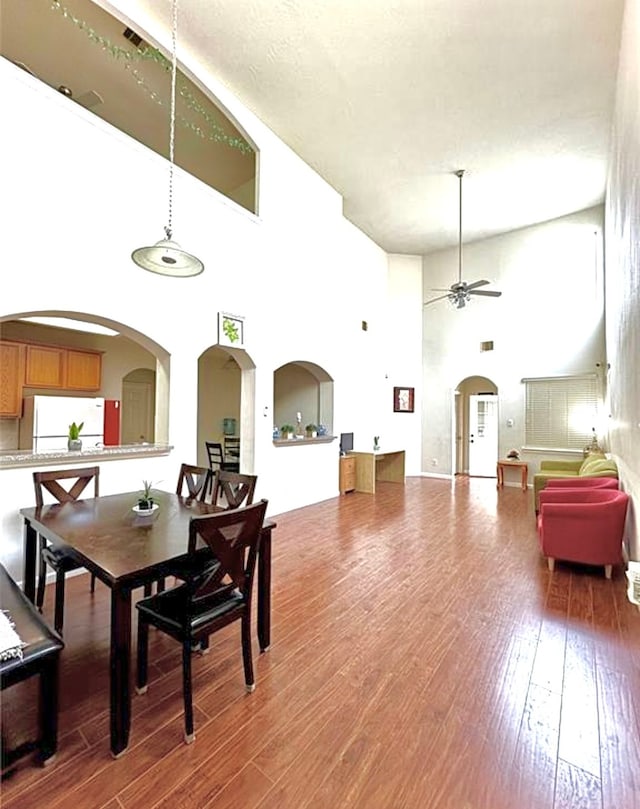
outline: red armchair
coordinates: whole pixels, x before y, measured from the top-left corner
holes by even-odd
[[[540,491],[540,512],[538,518],[538,532],[542,554],[547,557],[549,569],[554,570],[555,559],[594,565],[604,565],[606,578],[611,578],[612,566],[621,562],[622,542],[629,496],[623,491],[590,487],[576,488],[551,487]]]
[[[603,489],[619,489],[619,480],[614,477],[598,477],[576,476],[578,475],[566,478],[552,478],[545,480],[535,496],[536,512],[536,517],[539,513],[539,496],[540,492],[551,488],[576,489],[590,488]]]
[[[544,489],[556,488],[573,489],[593,488],[602,489],[619,489],[619,481],[617,478],[603,477],[599,478],[595,477],[577,477],[576,479],[568,478],[563,478],[551,479],[546,482]]]

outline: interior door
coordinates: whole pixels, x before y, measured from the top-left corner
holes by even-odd
[[[498,452],[498,397],[494,395],[477,394],[469,396],[469,434],[468,441],[469,475],[476,476],[495,477]]]
[[[144,442],[154,443],[153,396],[152,386],[148,383],[124,380],[122,388],[122,401],[121,414],[122,444],[132,444]]]

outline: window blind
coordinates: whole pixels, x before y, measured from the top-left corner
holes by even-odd
[[[582,450],[590,441],[598,421],[599,401],[598,379],[595,373],[574,376],[547,378],[522,379],[526,386],[525,409],[525,444],[530,448],[552,448],[558,450]]]

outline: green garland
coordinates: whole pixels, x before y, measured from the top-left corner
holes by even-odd
[[[149,87],[134,63],[143,61],[151,61],[161,66],[167,73],[171,72],[172,64],[159,50],[148,45],[132,50],[116,45],[107,38],[99,34],[84,21],[78,18],[58,0],[52,0],[51,10],[58,11],[64,18],[69,20],[91,40],[116,60],[125,60],[124,68],[130,72],[136,82],[158,106],[166,106],[157,92]],[[211,113],[197,101],[187,84],[179,83],[178,92],[188,108],[202,117],[208,126],[206,130],[177,113],[176,118],[183,127],[188,129],[200,138],[227,145],[238,150],[243,154],[253,154],[253,148],[242,138],[229,136]],[[178,70],[178,79],[182,77]]]

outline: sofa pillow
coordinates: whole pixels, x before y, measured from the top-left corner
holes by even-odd
[[[588,474],[588,467],[592,464],[602,460],[608,460],[604,454],[605,453],[591,453],[586,456],[579,470],[578,474],[582,475],[584,474]]]
[[[618,477],[617,463],[613,460],[604,458],[605,459],[596,459],[588,464],[583,464],[579,473],[580,476],[607,476]]]

